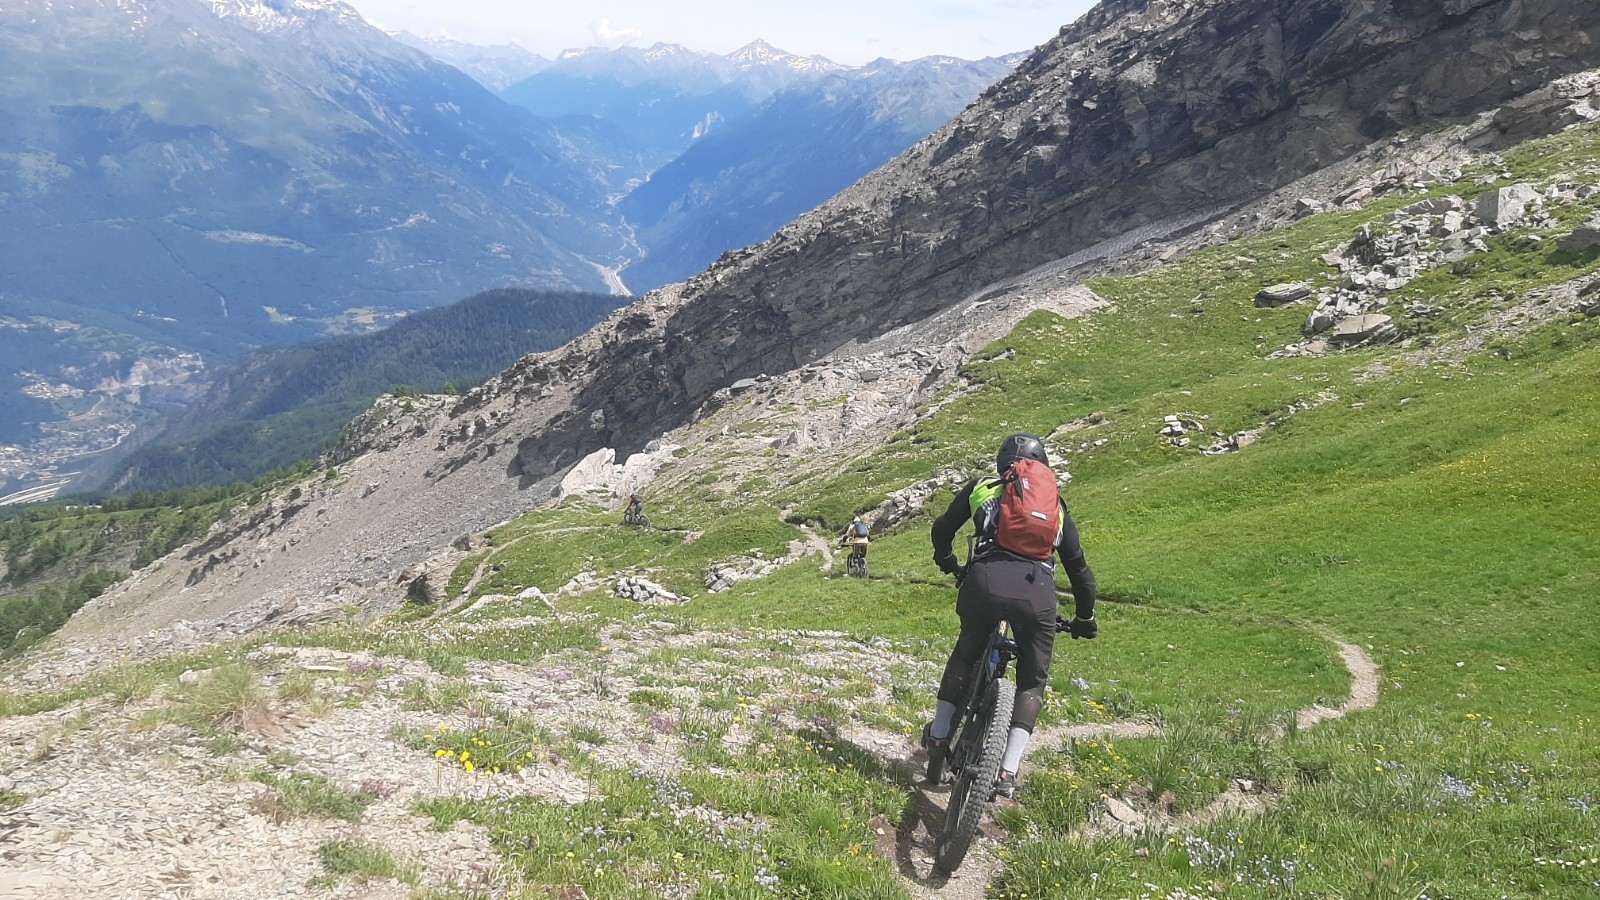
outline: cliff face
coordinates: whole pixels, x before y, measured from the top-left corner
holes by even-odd
[[[598,445],[634,450],[666,428],[685,420],[712,391],[734,378],[789,369],[842,345],[922,318],[981,287],[1134,229],[1218,214],[1330,164],[1402,128],[1463,117],[1491,107],[1560,75],[1600,64],[1600,5],[1556,0],[1126,0],[1104,3],[1069,27],[945,128],[762,245],[727,255],[687,285],[677,310],[655,327],[635,333],[625,318],[594,359],[531,359],[512,378],[541,382],[585,372],[571,387],[573,405],[550,420],[529,422],[518,453],[524,475],[550,475]]]

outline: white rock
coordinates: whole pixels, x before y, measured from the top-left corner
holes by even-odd
[[[1478,198],[1476,205],[1476,214],[1481,220],[1503,228],[1518,221],[1524,217],[1531,206],[1537,205],[1542,201],[1539,192],[1530,184],[1520,183],[1507,187],[1485,193]]]

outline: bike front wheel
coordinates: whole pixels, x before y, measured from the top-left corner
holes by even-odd
[[[982,742],[961,753],[947,807],[943,829],[935,848],[935,867],[942,872],[953,873],[963,862],[976,836],[986,808],[992,796],[1008,738],[1015,700],[1015,686],[1008,679],[998,678],[989,685],[984,702],[981,720],[968,726]]]

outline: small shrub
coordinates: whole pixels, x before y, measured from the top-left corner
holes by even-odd
[[[245,741],[232,733],[217,733],[208,737],[206,741],[208,750],[215,756],[227,756],[237,752],[245,746]]]
[[[606,736],[599,728],[586,724],[574,724],[568,728],[568,735],[574,740],[579,742],[597,746],[605,744],[607,740]]]
[[[313,773],[295,772],[280,773],[264,770],[251,774],[250,779],[274,789],[272,798],[257,797],[252,803],[252,810],[271,817],[277,822],[288,816],[310,816],[339,819],[354,822],[360,821],[365,809],[378,799],[377,795],[364,791],[345,791],[324,777]]]
[[[267,763],[272,766],[283,768],[289,768],[299,763],[304,757],[291,751],[285,750],[279,750],[274,752],[267,757]]]
[[[636,689],[628,693],[629,701],[653,710],[671,709],[674,704],[671,695],[661,690],[649,689]]]
[[[471,773],[496,774],[518,772],[543,757],[545,753],[539,748],[551,745],[548,735],[540,729],[524,722],[513,720],[508,724],[459,732],[442,725],[429,735],[435,758],[448,761]]]
[[[243,726],[249,720],[265,714],[266,708],[255,673],[246,665],[233,664],[218,667],[202,674],[198,683],[185,686],[176,704],[162,717],[166,720],[201,730],[218,728],[233,729]]]
[[[389,851],[378,845],[362,841],[328,841],[318,848],[318,857],[328,874],[334,876],[352,876],[363,881],[393,879],[412,885],[416,884],[419,875],[414,867],[400,864]]]

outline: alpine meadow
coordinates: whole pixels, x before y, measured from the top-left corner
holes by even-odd
[[[130,454],[123,490],[4,508],[0,570],[0,892],[13,897],[752,898],[1231,898],[1579,898],[1600,896],[1600,70],[1600,6],[1568,0],[1107,0],[1048,40],[947,124],[763,240],[637,299],[503,290],[371,335],[256,354],[228,389],[271,413],[243,425],[197,409],[173,444]],[[959,630],[957,583],[935,564],[929,529],[969,481],[996,474],[996,446],[1019,432],[1040,437],[1098,584],[1097,637],[1059,637],[1014,797],[994,796],[959,867],[936,863],[965,789],[924,780],[941,676]],[[764,143],[688,194],[749,197],[783,173]],[[660,170],[676,179],[801,101],[791,93]],[[326,447],[313,461],[267,455],[277,429],[316,429]],[[698,254],[697,210],[668,204],[656,231]],[[870,528],[866,568],[850,572],[841,536],[857,517]],[[196,486],[185,466],[225,467],[233,486]],[[388,389],[329,438],[350,397]],[[969,525],[956,542],[964,563],[991,552]],[[474,368],[473,328],[500,361]],[[562,100],[566,74],[529,84]],[[1059,614],[1078,614],[1059,576]]]

